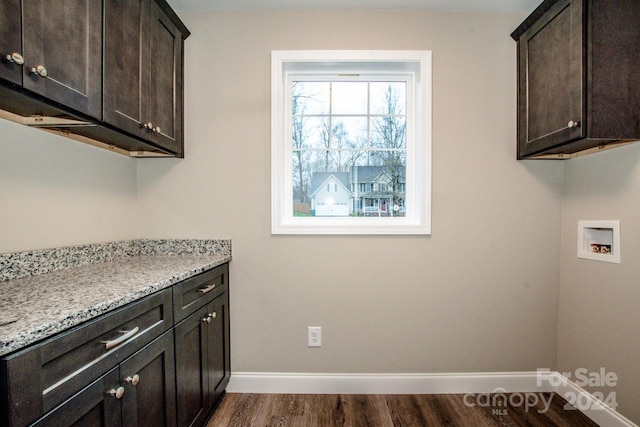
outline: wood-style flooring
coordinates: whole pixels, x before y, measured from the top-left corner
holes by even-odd
[[[520,396],[502,395],[495,396],[492,407],[487,395],[466,396],[461,394],[431,395],[323,395],[301,394],[227,394],[208,423],[207,427],[273,427],[277,426],[298,427],[407,427],[438,426],[491,427],[558,426],[597,427],[597,424],[575,409],[565,410],[566,401],[558,395],[551,393],[538,394],[538,406],[527,408],[521,401],[525,394]],[[543,399],[550,402],[546,412]],[[534,403],[536,399],[529,394],[529,402]]]

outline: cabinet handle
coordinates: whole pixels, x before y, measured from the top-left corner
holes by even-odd
[[[129,376],[124,379],[124,381],[134,386],[135,386],[139,383],[140,379],[139,375],[137,374],[136,374],[132,377]]]
[[[203,322],[209,323],[208,324],[212,322],[211,317],[207,316],[203,318],[200,320]]]
[[[202,294],[205,294],[211,291],[217,286],[216,284],[212,284],[212,285],[202,288],[198,289]]]
[[[575,128],[580,126],[580,122],[578,121],[574,121],[572,120],[568,122],[567,127],[570,128]]]
[[[42,65],[38,65],[35,67],[31,68],[31,71],[32,73],[44,78],[45,77],[47,77],[48,73],[47,69]]]
[[[103,344],[105,344],[105,350],[109,350],[115,347],[124,342],[132,337],[139,331],[139,327],[136,327],[129,331],[119,331],[119,332],[124,334],[122,336],[116,339],[108,341],[102,341]]]
[[[24,59],[22,55],[16,52],[14,52],[14,53],[6,55],[7,62],[8,61],[14,63],[18,65],[23,65],[24,63]]]
[[[108,393],[109,395],[114,396],[118,400],[122,398],[125,392],[125,391],[124,387],[119,387],[116,389],[111,389]]]

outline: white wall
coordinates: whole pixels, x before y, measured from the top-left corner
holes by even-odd
[[[559,318],[558,369],[575,374],[576,369],[582,368],[598,373],[601,367],[618,375],[618,387],[591,388],[608,396],[611,392],[615,393],[621,413],[640,424],[640,407],[637,400],[640,395],[640,367],[638,356],[640,352],[640,340],[637,335],[640,330],[640,263],[640,174],[640,143],[568,161],[565,166],[565,185],[562,215],[562,265]],[[579,220],[601,220],[621,220],[621,264],[615,264],[586,260],[577,258],[577,224]]]
[[[186,42],[186,158],[182,160],[138,160],[139,230],[142,237],[233,238],[233,261],[231,265],[232,366],[234,371],[335,372],[430,372],[509,371],[555,368],[556,354],[562,171],[562,162],[516,162],[515,157],[515,44],[508,36],[524,16],[462,13],[346,11],[284,12],[237,12],[180,14],[193,34]],[[270,228],[270,52],[275,49],[429,49],[433,51],[433,236],[271,236]],[[323,348],[306,348],[306,328],[310,325],[323,327]]]
[[[0,253],[100,242],[133,239],[137,237],[137,210],[136,161],[132,159],[39,130],[30,128],[0,119]]]

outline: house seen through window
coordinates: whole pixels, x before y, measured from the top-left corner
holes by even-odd
[[[423,51],[273,51],[272,56],[272,232],[298,234],[430,234],[430,188],[431,120],[430,53]]]

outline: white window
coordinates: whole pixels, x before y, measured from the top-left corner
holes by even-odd
[[[427,51],[272,51],[272,234],[430,234],[431,152],[431,53]],[[344,187],[335,203],[344,208],[317,212],[312,201],[329,174],[339,180]],[[327,191],[338,191],[335,182]],[[384,194],[372,194],[376,190]]]

